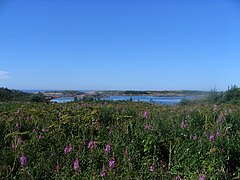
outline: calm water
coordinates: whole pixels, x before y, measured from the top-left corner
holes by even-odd
[[[102,98],[102,100],[117,101],[125,101],[130,100],[131,97],[133,101],[153,102],[154,103],[166,105],[174,105],[178,103],[183,99],[194,99],[198,98],[194,96],[176,97],[164,97],[146,96],[110,96],[106,98]],[[55,102],[59,103],[70,102],[74,100],[74,98],[72,97],[62,97],[60,98],[52,99],[51,102]]]
[[[147,96],[110,96],[106,98],[103,98],[103,100],[122,101],[130,100],[132,98],[133,101],[140,101],[147,102],[151,102],[159,104],[172,105],[174,105],[178,103],[183,99],[195,99],[198,97],[192,96],[184,96],[186,97],[181,96],[175,97],[177,96],[169,97],[163,97]]]
[[[51,102],[62,103],[74,101],[74,98],[72,97],[63,97],[59,98],[56,98],[51,100]]]

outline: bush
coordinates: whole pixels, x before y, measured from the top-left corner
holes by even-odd
[[[38,93],[36,94],[32,94],[30,97],[30,101],[33,102],[46,102],[46,100],[43,94],[42,93]]]

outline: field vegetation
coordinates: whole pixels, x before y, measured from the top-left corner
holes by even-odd
[[[91,100],[91,102],[83,101],[51,104],[39,101],[0,101],[0,179],[130,179],[197,179],[201,180],[210,179],[240,179],[240,107],[238,102],[239,90],[236,86],[226,92],[211,94],[208,99],[200,102],[183,102],[176,106],[163,106],[147,103],[126,101],[112,102]]]
[[[240,177],[240,108],[236,105],[213,105],[177,106],[170,107],[138,102],[101,102],[77,102],[58,104],[34,103],[23,103],[5,102],[0,104],[0,178],[5,179],[201,179],[231,179]]]

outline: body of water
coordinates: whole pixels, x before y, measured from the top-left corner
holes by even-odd
[[[168,105],[173,105],[177,104],[183,99],[197,99],[197,97],[195,96],[179,96],[165,97],[147,96],[110,96],[106,98],[103,98],[103,100],[121,101],[124,101],[132,99],[132,101],[137,101],[150,102],[159,104]]]
[[[106,98],[102,98],[102,100],[115,101],[126,101],[131,99],[136,102],[138,101],[149,102],[166,105],[175,105],[179,103],[182,99],[196,99],[199,97],[193,96],[184,96],[186,97],[181,96],[165,97],[147,96],[110,96]],[[74,101],[74,98],[72,97],[62,97],[60,98],[56,98],[51,100],[51,102],[63,103],[68,102]]]
[[[62,103],[74,101],[74,98],[72,97],[60,97],[62,98],[57,98],[49,100],[52,102],[61,103]]]

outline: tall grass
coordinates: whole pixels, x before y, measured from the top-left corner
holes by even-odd
[[[138,102],[93,102],[87,103],[44,104],[38,103],[0,103],[0,179],[176,179],[201,179],[230,179],[240,177],[240,110],[239,106],[225,105],[216,107],[208,106],[179,106],[167,107]]]

